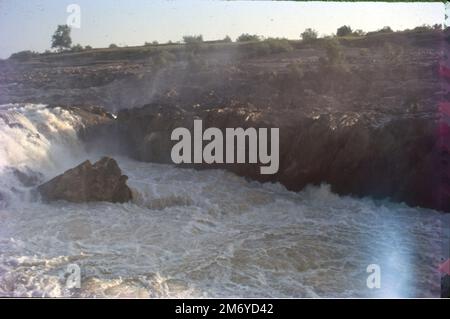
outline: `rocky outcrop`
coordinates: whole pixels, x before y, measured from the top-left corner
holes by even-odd
[[[415,206],[429,207],[442,210],[450,210],[449,203],[436,198],[437,190],[441,181],[438,174],[439,159],[436,148],[437,136],[437,119],[432,112],[420,114],[415,113],[391,114],[364,112],[344,112],[311,116],[295,110],[269,110],[251,109],[251,107],[214,109],[193,112],[184,112],[172,109],[159,108],[153,105],[138,109],[124,111],[119,114],[118,121],[128,139],[128,143],[132,150],[132,156],[138,160],[165,163],[171,163],[170,153],[174,143],[170,139],[171,131],[177,127],[185,127],[192,130],[193,120],[200,117],[203,121],[204,129],[208,127],[217,127],[224,132],[225,128],[272,127],[280,127],[280,170],[274,175],[260,175],[259,164],[189,164],[197,168],[221,167],[232,171],[240,175],[264,182],[280,182],[291,190],[297,191],[309,184],[330,183],[333,191],[340,194],[378,198],[388,198]]]
[[[23,186],[28,187],[32,187],[37,185],[41,182],[43,178],[42,174],[38,172],[34,172],[34,171],[26,167],[21,170],[20,170],[16,168],[11,168],[12,171],[15,177],[20,181]]]
[[[93,164],[88,160],[41,185],[37,188],[44,200],[48,201],[63,200],[80,203],[81,202],[106,201],[116,203],[121,203],[129,201],[133,198],[130,188],[126,185],[127,176],[122,174],[117,163],[113,158],[105,157]]]

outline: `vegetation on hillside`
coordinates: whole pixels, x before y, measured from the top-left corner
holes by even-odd
[[[311,28],[305,29],[297,40],[290,40],[283,38],[265,38],[255,34],[244,33],[237,37],[236,44],[239,45],[239,51],[246,56],[252,57],[263,56],[278,53],[290,52],[303,43],[308,44],[318,41],[318,43],[328,43],[330,54],[329,61],[334,64],[339,58],[331,47],[336,45],[330,43],[339,43],[349,45],[353,39],[369,39],[376,36],[393,33],[412,32],[420,33],[424,32],[443,31],[442,24],[436,24],[432,26],[428,25],[419,26],[411,30],[393,31],[388,25],[378,30],[365,33],[363,30],[354,30],[349,26],[345,25],[337,28],[335,35],[326,35],[319,37],[317,31]],[[153,49],[161,48],[162,49],[185,47],[188,54],[197,54],[204,49],[213,48],[214,45],[232,45],[233,41],[228,35],[223,39],[212,41],[204,41],[203,35],[187,35],[182,38],[182,42],[175,43],[171,41],[161,44],[156,41],[146,42],[141,46],[126,48],[121,48],[121,54],[126,58],[126,51],[130,49],[129,56],[137,56],[154,55]],[[14,53],[10,56],[10,59],[22,61],[26,61],[41,55],[58,54],[68,52],[77,53],[94,50],[91,46],[87,45],[83,47],[80,43],[72,46],[72,41],[70,31],[70,27],[66,25],[58,25],[56,30],[51,39],[51,45],[52,51],[47,50],[43,53],[27,50]],[[95,49],[96,52],[102,52],[105,50],[114,50],[119,48],[116,44],[112,43],[108,48],[99,49]],[[165,53],[158,57],[162,64],[171,59]],[[329,42],[329,40],[339,40],[339,41]],[[160,52],[155,54],[159,56]]]

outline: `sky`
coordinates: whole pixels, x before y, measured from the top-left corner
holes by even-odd
[[[335,33],[338,26],[349,25],[354,29],[373,31],[389,25],[394,30],[402,30],[424,24],[444,23],[444,6],[442,2],[424,3],[342,2],[246,1],[171,0],[169,1],[155,0],[0,0],[0,58],[7,58],[11,53],[23,50],[43,51],[50,48],[51,37],[58,24],[65,24],[69,15],[66,7],[72,3],[80,6],[80,28],[72,28],[72,44],[90,45],[94,47],[106,47],[113,43],[120,45],[141,45],[145,42],[157,41],[161,43],[169,41],[180,41],[184,35],[193,35],[202,34],[205,40],[222,39],[228,34],[233,40],[243,33],[256,34],[267,37],[285,37],[291,39],[299,39],[302,31],[306,28],[315,28],[321,35]]]

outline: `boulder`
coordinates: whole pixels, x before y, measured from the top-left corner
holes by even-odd
[[[126,175],[122,175],[121,170],[114,159],[107,157],[103,157],[102,159],[93,164],[88,160],[41,185],[37,188],[43,199],[47,201],[64,200],[77,203],[84,202],[106,201],[116,203],[122,203],[132,200],[132,193],[126,182],[128,178]]]

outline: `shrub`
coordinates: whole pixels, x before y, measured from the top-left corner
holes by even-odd
[[[326,52],[327,60],[329,64],[334,65],[341,63],[343,58],[342,51],[341,47],[338,41],[334,40],[328,40],[325,44],[325,48]]]
[[[291,80],[296,81],[302,79],[304,76],[304,71],[301,64],[299,63],[291,63],[287,65],[288,73]]]
[[[225,37],[221,42],[226,43],[231,43],[232,42],[231,38],[227,35]]]
[[[73,46],[72,45],[71,50],[73,52],[79,52],[83,51],[83,47],[79,44],[77,44]]]
[[[393,31],[390,26],[386,26],[376,31],[368,32],[367,35],[381,34],[386,33],[392,33]]]
[[[166,50],[162,49],[164,50],[158,50],[156,55],[154,55],[153,60],[154,65],[158,67],[166,66],[166,65],[175,60],[175,55]]]
[[[268,43],[270,49],[270,53],[276,53],[289,52],[293,50],[291,43],[286,39],[270,38],[266,40],[262,43]]]
[[[202,43],[203,41],[203,36],[201,35],[185,35],[187,36],[183,36],[183,42],[186,44],[193,44]]]
[[[318,32],[315,30],[310,28],[306,28],[304,32],[301,33],[301,37],[303,41],[308,42],[315,40],[318,36]]]
[[[203,42],[203,36],[201,35],[198,35],[194,36],[183,36],[183,41],[186,45],[188,49],[189,50],[193,53],[197,53],[201,47]]]
[[[249,48],[250,55],[255,56],[262,56],[277,53],[289,52],[293,50],[293,48],[288,39],[282,39],[270,38],[263,41],[255,43],[249,44],[248,48]]]
[[[92,50],[93,49],[92,46],[88,45],[87,45],[83,48],[86,50]]]
[[[390,26],[385,26],[381,29],[377,31],[380,33],[392,33],[393,31]]]
[[[337,31],[336,35],[339,37],[349,36],[352,35],[353,32],[350,26],[345,25],[338,28]]]
[[[114,44],[110,44],[109,47],[110,49],[117,48],[119,47],[117,45],[113,43]]]
[[[33,51],[27,50],[23,51],[21,51],[16,53],[10,54],[12,55],[8,58],[10,59],[22,61],[30,60],[30,59],[39,55],[39,53]]]
[[[262,39],[257,35],[252,35],[245,33],[243,34],[242,34],[235,40],[238,42],[246,42],[255,41],[259,41]]]
[[[352,35],[357,36],[364,36],[365,34],[366,33],[362,30],[360,29],[355,30],[352,34]]]
[[[419,32],[425,32],[433,30],[433,28],[429,25],[423,24],[422,26],[418,26],[413,29],[414,31]]]

